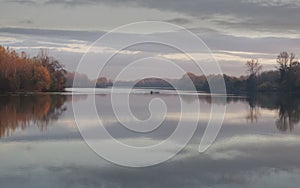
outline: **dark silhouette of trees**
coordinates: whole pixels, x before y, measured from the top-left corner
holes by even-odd
[[[247,61],[245,65],[246,65],[247,71],[249,74],[247,81],[247,89],[248,93],[251,92],[255,92],[257,88],[257,77],[259,73],[262,69],[262,65],[259,63],[257,59],[252,59],[248,61]]]
[[[294,53],[282,52],[278,55],[277,60],[277,62],[278,66],[276,67],[280,74],[280,78],[279,83],[280,81],[280,89],[286,91],[295,91],[300,89],[300,64],[298,60],[296,60],[296,57]]]
[[[285,52],[281,52],[277,57],[277,62],[278,64],[277,69],[279,70],[280,74],[280,80],[283,81],[284,81],[286,77],[290,66],[294,60],[295,59],[295,55],[293,53],[289,54],[288,53],[288,52],[283,51]]]
[[[37,57],[31,58],[23,51],[20,56],[16,51],[0,46],[0,92],[15,91],[62,91],[65,86],[65,74],[66,72],[63,67],[58,61],[53,58],[48,56],[45,52],[45,50],[41,50],[41,51]]]
[[[257,78],[256,83],[257,85],[256,90],[262,92],[274,92],[278,91],[279,85],[279,78],[280,76],[278,71],[264,71],[266,72],[262,72]]]
[[[246,65],[247,71],[251,77],[251,75],[257,76],[260,72],[262,69],[262,65],[259,63],[257,59],[252,59],[248,61],[247,61],[245,65]]]

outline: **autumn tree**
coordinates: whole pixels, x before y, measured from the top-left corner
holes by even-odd
[[[33,58],[38,61],[39,61],[40,64],[47,69],[50,75],[51,82],[49,90],[52,91],[62,91],[65,87],[66,77],[65,79],[66,71],[63,65],[58,62],[60,61],[58,61],[52,57],[48,56],[48,52],[44,49],[41,49],[39,53],[36,57]]]
[[[37,57],[31,58],[23,51],[20,56],[16,51],[0,46],[0,92],[15,91],[60,91],[64,89],[65,79],[65,71],[63,67],[58,61],[53,58],[48,56],[42,49],[41,53]]]

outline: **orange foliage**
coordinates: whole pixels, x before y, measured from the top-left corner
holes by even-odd
[[[58,90],[62,90],[64,86],[64,70],[60,64],[52,58],[47,57],[50,61],[44,63],[42,58],[37,57],[33,58],[29,58],[25,52],[22,52],[20,56],[13,50],[0,46],[0,91],[42,91],[55,90],[58,88],[54,86],[56,86],[58,82],[60,84]],[[54,66],[59,68],[53,68]],[[56,78],[59,77],[59,79]]]
[[[57,95],[33,95],[31,96],[2,96],[0,99],[0,137],[10,136],[14,132],[19,129],[23,130],[32,125],[38,126],[41,131],[45,130],[48,124],[51,120],[55,120],[65,109],[64,109],[63,105],[65,101],[65,96]]]

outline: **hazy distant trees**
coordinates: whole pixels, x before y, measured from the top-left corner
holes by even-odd
[[[168,89],[174,89],[171,83],[170,83],[166,80],[159,78],[146,78],[144,79],[143,79],[137,82],[134,86],[135,87],[154,88],[159,87],[157,88],[162,87]]]
[[[95,87],[95,84],[93,84],[93,81],[92,81],[88,78],[86,74],[82,74],[74,72],[67,72],[66,77],[66,87],[71,88],[73,87],[78,88],[90,88]],[[76,80],[74,83],[75,75],[76,76]]]
[[[195,90],[193,89],[200,90],[204,90],[204,88],[207,88],[208,82],[207,84],[207,79],[204,75],[200,75],[198,76],[192,73],[188,72],[186,74],[181,77],[183,78],[181,78],[175,82],[175,84],[178,89],[189,90]]]
[[[97,79],[96,82],[96,87],[99,88],[105,88],[112,85],[112,83],[105,77],[101,77]]]
[[[174,80],[166,79],[164,82],[162,79],[152,78],[146,78],[136,83],[134,87],[159,87],[167,89],[172,89],[172,85],[176,86],[177,89],[188,90],[196,89],[198,91],[210,92],[210,85],[215,85],[225,83],[227,93],[233,94],[242,93],[251,95],[257,92],[293,92],[300,91],[300,63],[296,59],[294,53],[281,52],[278,56],[276,70],[266,71],[262,72],[262,64],[256,59],[251,59],[245,63],[245,68],[247,72],[246,76],[235,77],[224,74],[225,75],[196,75],[193,73],[188,72],[179,79],[172,79]],[[91,81],[93,87],[107,87],[113,85],[107,78],[103,77]],[[117,81],[113,84],[120,86],[130,86],[132,82],[130,81]],[[88,82],[88,78],[84,75],[78,75],[77,78],[79,83]],[[69,81],[74,76],[74,73],[67,76]]]
[[[86,74],[82,74],[77,72],[67,72],[65,76],[66,78],[66,87],[73,88],[71,87],[78,88],[104,88],[109,87],[113,85],[112,81],[105,77],[99,77],[98,79],[90,80]]]
[[[38,56],[31,58],[23,51],[20,56],[16,51],[0,46],[0,91],[4,92],[7,91],[60,91],[64,89],[65,79],[65,71],[63,67],[58,61],[53,58],[48,56],[46,52],[42,49]]]

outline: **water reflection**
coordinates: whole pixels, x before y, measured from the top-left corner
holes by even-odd
[[[278,112],[277,119],[275,123],[278,130],[283,131],[292,131],[297,124],[299,123],[300,119],[300,100],[298,96],[296,95],[273,94],[261,94],[257,95],[252,95],[247,98],[248,103],[250,108],[248,114],[245,119],[249,119],[252,123],[258,119],[260,115],[260,109],[263,108],[271,110],[277,110]]]
[[[63,105],[67,97],[62,95],[56,95],[44,94],[42,95],[31,95],[23,96],[25,95],[7,96],[0,96],[0,137],[11,136],[13,132],[19,129],[23,130],[27,128],[32,124],[36,125],[41,131],[45,130],[48,124],[53,120],[57,120],[62,113],[66,109]]]
[[[300,122],[300,98],[295,94],[274,94],[260,93],[258,94],[254,94],[247,96],[228,96],[225,104],[223,99],[220,96],[220,100],[216,100],[213,102],[223,105],[240,102],[248,104],[248,111],[245,116],[246,121],[252,124],[257,123],[260,118],[264,118],[262,114],[261,115],[261,110],[265,109],[266,110],[277,110],[277,118],[275,122],[277,129],[284,132],[289,131],[293,131],[294,127]],[[200,101],[210,104],[212,103],[211,97],[209,95],[191,96],[187,95],[182,97],[183,101],[187,101],[191,103],[196,100],[197,97],[199,97]]]
[[[282,98],[280,99],[279,110],[279,118],[276,122],[276,124],[279,130],[285,131],[289,129],[289,130],[293,130],[294,126],[300,121],[300,102],[299,98],[295,98],[287,97],[286,98]]]
[[[66,105],[64,105],[66,101],[70,102],[73,98],[75,103],[81,100],[86,100],[88,96],[87,94],[79,94],[74,96],[57,94],[56,95],[48,94],[41,94],[37,95],[30,95],[0,96],[0,138],[10,136],[18,129],[24,130],[31,125],[37,126],[40,131],[44,131],[51,121],[59,119],[60,115],[66,110]],[[276,120],[274,123],[278,130],[286,132],[287,131],[293,131],[294,127],[300,122],[300,98],[295,95],[265,94],[258,94],[260,95],[242,96],[228,96],[226,104],[239,104],[237,103],[247,104],[248,110],[244,115],[240,112],[239,116],[244,116],[244,119],[249,123],[253,124],[264,118],[264,115],[260,112],[263,110],[273,110],[277,111]],[[200,103],[209,105],[212,103],[210,95],[201,94],[199,95],[181,95],[182,100],[187,103],[193,103],[198,98],[200,99]],[[136,94],[134,99],[141,98],[142,101],[146,101],[147,97],[153,97],[148,94]],[[156,97],[170,98],[171,102],[174,103],[172,98],[173,94],[163,94]],[[97,94],[96,97],[104,97],[107,104],[109,98],[111,97],[107,97],[108,94]],[[221,97],[220,100],[213,101],[221,105],[225,105],[224,101]],[[140,108],[135,108],[139,111],[134,115],[138,115],[141,113]],[[107,108],[98,109],[104,111],[109,112]],[[99,104],[100,108],[104,104]],[[209,108],[209,106],[205,106],[205,108]],[[147,113],[141,115],[147,115],[148,110]],[[176,108],[175,111],[179,109]]]
[[[248,96],[229,96],[226,103],[222,100],[216,102],[220,105],[227,105],[227,112],[222,129],[215,143],[204,153],[198,153],[198,146],[204,131],[210,110],[211,98],[206,94],[194,95],[182,95],[183,101],[188,104],[192,103],[199,97],[202,111],[199,128],[186,148],[174,158],[162,164],[148,168],[137,169],[125,168],[111,164],[97,156],[84,142],[75,124],[72,110],[71,95],[48,95],[19,96],[0,96],[0,129],[2,138],[8,135],[12,136],[0,139],[0,187],[114,187],[215,187],[219,188],[230,187],[299,187],[300,173],[299,149],[300,145],[299,130],[299,110],[300,102],[297,96],[269,95]],[[159,142],[168,137],[174,130],[178,116],[179,107],[172,107],[177,105],[175,101],[177,96],[162,93],[155,96],[165,100],[171,107],[167,119],[161,128],[148,135],[144,134],[139,135],[126,132],[118,122],[113,121],[109,93],[93,95],[77,94],[74,99],[74,105],[79,105],[81,109],[82,119],[88,125],[95,122],[95,118],[90,115],[90,110],[94,96],[98,111],[105,117],[104,122],[107,129],[115,138],[124,143],[136,143],[136,147]],[[154,97],[148,94],[137,94],[132,96],[133,113],[138,117],[145,118],[149,113],[147,107],[148,101]],[[186,115],[183,121],[193,121],[195,115],[191,113]],[[278,129],[289,132],[289,134],[278,134]],[[132,157],[144,157],[146,161],[151,155]],[[170,152],[169,148],[158,152]],[[45,131],[42,135],[39,130]],[[107,141],[99,138],[99,141]]]

